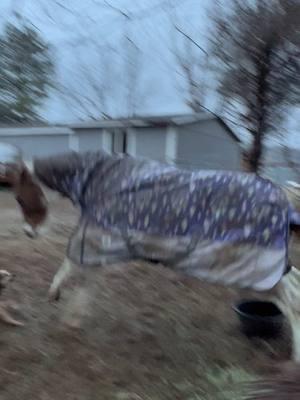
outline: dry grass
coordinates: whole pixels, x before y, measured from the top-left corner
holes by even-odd
[[[39,400],[169,400],[220,400],[233,399],[224,388],[232,381],[236,382],[265,371],[268,363],[289,358],[289,343],[287,336],[274,342],[249,341],[240,334],[237,320],[231,309],[231,304],[239,294],[232,290],[210,286],[194,280],[183,279],[166,269],[157,266],[131,265],[99,270],[95,278],[98,284],[97,296],[93,300],[93,315],[86,320],[82,330],[74,332],[61,327],[60,316],[74,282],[68,285],[60,303],[53,305],[47,302],[47,289],[53,275],[63,258],[68,236],[76,219],[75,211],[66,203],[54,197],[52,201],[54,220],[49,236],[35,241],[26,238],[21,231],[21,220],[12,198],[8,193],[0,192],[1,217],[0,222],[1,255],[0,268],[5,268],[17,274],[17,279],[5,295],[17,300],[21,306],[16,316],[25,320],[26,326],[20,329],[1,325],[0,340],[0,400],[34,399]]]

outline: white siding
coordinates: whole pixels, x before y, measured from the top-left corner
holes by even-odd
[[[142,157],[150,158],[162,161],[166,159],[166,129],[162,128],[138,128],[136,136],[136,155]]]
[[[162,161],[173,162],[182,167],[237,170],[241,168],[241,148],[237,142],[217,120],[210,119],[180,126],[160,127],[131,127],[126,129],[121,127],[110,128],[92,127],[77,127],[72,130],[64,127],[44,128],[28,128],[0,129],[0,141],[16,145],[22,150],[25,160],[29,161],[34,156],[41,157],[73,150],[82,152],[103,149],[110,152],[114,151],[123,152],[126,146],[125,150],[129,155],[144,157]]]
[[[128,128],[127,131],[127,154],[134,157],[135,156],[137,155],[137,133],[136,129],[132,128]]]
[[[166,152],[165,157],[167,162],[172,164],[174,163],[175,165],[176,161],[178,149],[178,146],[177,131],[176,127],[172,126],[171,126],[167,128],[166,139]]]
[[[78,135],[74,134],[70,135],[69,136],[69,149],[73,151],[78,152],[79,150],[79,139]]]
[[[177,164],[182,167],[207,169],[241,170],[241,148],[235,139],[229,135],[223,126],[214,120],[208,120],[178,128],[177,145]]]
[[[115,153],[126,153],[126,141],[127,139],[126,134],[126,130],[117,128],[112,130],[112,151]]]
[[[75,134],[78,138],[78,151],[80,152],[91,151],[95,151],[99,150],[103,148],[103,144],[102,140],[103,130],[101,129],[75,129]]]
[[[11,135],[9,136],[5,136],[1,135],[0,142],[10,143],[17,146],[22,151],[24,160],[29,161],[34,157],[43,157],[51,155],[65,152],[69,150],[69,135],[54,135],[40,136],[36,135],[32,136],[15,136]]]
[[[102,137],[102,142],[101,140],[102,146],[102,148],[106,151],[110,153],[112,152],[112,132],[108,130],[103,130]]]
[[[109,130],[98,128],[84,128],[86,129],[80,128],[82,129],[74,129],[74,137],[71,141],[75,146],[79,152],[103,150],[110,152],[112,151],[112,132]]]

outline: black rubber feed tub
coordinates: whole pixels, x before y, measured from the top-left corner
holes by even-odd
[[[255,300],[244,300],[233,306],[233,308],[238,315],[241,325],[242,332],[249,337],[275,338],[281,335],[284,323],[284,317],[283,315],[276,305],[271,302]]]

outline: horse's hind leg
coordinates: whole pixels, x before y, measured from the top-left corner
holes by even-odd
[[[60,289],[63,283],[69,278],[71,274],[73,269],[72,264],[72,262],[66,257],[63,262],[59,269],[55,275],[51,284],[49,291],[49,299],[52,300],[59,300],[60,294]]]
[[[277,286],[273,297],[272,298],[275,303],[281,310],[289,322],[291,327],[292,332],[293,350],[293,357],[294,361],[300,363],[300,271],[294,267],[291,267],[291,269],[281,280]]]

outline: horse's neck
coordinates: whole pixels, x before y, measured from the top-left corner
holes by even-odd
[[[19,179],[17,182],[16,189],[21,186],[31,187],[35,187],[39,186],[36,180],[33,175],[25,165],[24,167],[20,174]]]
[[[84,172],[80,164],[80,160],[78,156],[74,156],[66,155],[64,158],[61,156],[52,157],[47,159],[39,159],[34,161],[34,173],[38,180],[44,185],[52,190],[56,191],[66,197],[73,198],[74,182],[75,176],[80,178],[80,175]]]

